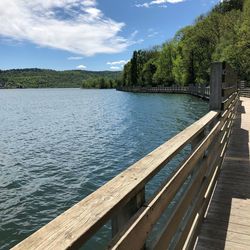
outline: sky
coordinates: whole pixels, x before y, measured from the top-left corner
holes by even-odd
[[[0,69],[4,70],[16,68],[37,68],[61,70],[70,70],[74,69],[85,70],[122,70],[123,66],[131,57],[134,50],[151,48],[152,46],[159,45],[172,38],[179,29],[192,24],[199,15],[206,13],[221,0],[0,0]]]

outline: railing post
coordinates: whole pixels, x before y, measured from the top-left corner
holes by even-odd
[[[113,217],[111,222],[112,226],[112,237],[114,237],[125,225],[129,220],[142,206],[145,202],[145,188],[143,188],[140,192],[127,203],[124,207],[120,209],[114,217]]]
[[[246,82],[244,81],[240,81],[239,86],[238,88],[242,89],[246,88]]]
[[[201,87],[201,91],[203,99],[205,96],[205,84],[202,84]]]
[[[219,62],[214,62],[216,63],[212,63],[211,68],[210,87],[210,103],[209,101],[210,110],[216,110],[220,111],[221,110],[222,96],[222,83],[223,67],[223,63]]]
[[[193,151],[201,142],[204,138],[205,136],[205,131],[203,131],[195,137],[191,142],[191,147]]]
[[[210,110],[214,110],[221,111],[222,109],[222,103],[223,99],[222,94],[222,85],[224,70],[224,64],[221,62],[214,62],[216,63],[212,63],[211,67],[210,86],[210,98],[209,102]],[[193,151],[199,144],[205,136],[206,134],[205,130],[204,130],[192,140],[191,145]],[[195,88],[196,94],[199,94],[203,96],[205,95],[205,90],[204,85],[196,85]],[[215,124],[211,124],[212,127]]]

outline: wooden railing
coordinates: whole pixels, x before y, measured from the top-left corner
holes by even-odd
[[[154,226],[159,220],[172,201],[176,203],[161,232],[153,241],[153,249],[167,249],[170,245],[172,249],[191,248],[194,242],[215,185],[226,150],[230,135],[239,97],[235,84],[231,85],[223,82],[223,74],[228,71],[221,62],[212,64],[210,106],[213,110],[187,128],[121,173],[113,179],[33,234],[15,247],[13,249],[71,249],[80,247],[90,238],[105,224],[110,220],[112,221],[112,233],[113,237],[108,246],[109,249],[140,249],[145,248],[148,237]],[[150,199],[145,200],[145,185],[164,167],[187,145],[191,145],[192,150],[161,187]],[[182,197],[176,200],[176,195],[182,189]]]
[[[189,94],[200,97],[205,99],[209,99],[210,93],[210,87],[207,87],[203,84],[190,84],[189,86],[171,85],[173,86],[165,87],[161,86],[153,87],[147,87],[133,86],[129,86],[117,87],[117,90],[121,91],[139,93],[162,93],[185,94]]]
[[[186,93],[196,96],[207,99],[209,99],[210,93],[210,87],[207,87],[203,84],[198,84],[194,85],[189,85],[188,90],[188,92]]]
[[[250,98],[250,85],[249,83],[245,81],[241,81],[239,84],[240,92],[240,96],[245,97],[246,97]]]
[[[130,92],[150,93],[187,93],[189,92],[189,88],[190,87],[186,86],[173,85],[169,87],[160,86],[154,87],[149,87],[133,86],[129,86],[117,87],[117,90],[125,91]]]

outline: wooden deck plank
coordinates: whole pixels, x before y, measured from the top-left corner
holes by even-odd
[[[227,241],[225,244],[223,240],[217,240],[209,238],[207,238],[203,236],[201,236],[201,237],[199,240],[199,244],[197,244],[196,249],[197,250],[219,250],[223,249],[228,250],[246,250],[246,246],[238,243]]]
[[[215,239],[234,242],[237,243],[247,246],[246,248],[250,249],[250,236],[241,232],[238,233],[228,230],[228,228],[224,229],[221,229],[217,227],[214,225],[208,225],[208,223],[204,223],[201,230],[201,234],[205,237]]]
[[[203,250],[214,249],[250,249],[250,163],[249,159],[250,151],[250,138],[249,134],[250,128],[250,99],[241,97],[240,99],[241,103],[238,108],[238,112],[234,124],[231,137],[216,188],[200,231],[196,244],[194,248]]]
[[[224,230],[236,233],[242,234],[246,234],[246,235],[250,236],[250,226],[248,225],[244,225],[236,223],[227,223],[227,221],[215,220],[209,219],[205,219],[206,226],[210,229],[215,230]]]
[[[216,199],[217,198],[213,198],[213,200],[210,205],[213,206],[219,206],[232,205],[230,206],[236,209],[238,208],[243,209],[249,209],[249,205],[250,205],[247,201],[246,203],[239,201],[241,202],[235,202],[233,205],[228,202],[232,202],[228,200],[225,200],[227,201]]]
[[[227,199],[220,199],[217,197],[213,197],[213,202],[212,200],[211,205],[215,204],[219,206],[227,206],[229,205],[234,208],[242,207],[248,209],[250,204],[249,202],[241,202],[243,201],[237,202],[233,202],[233,203],[232,205],[231,200]]]
[[[250,215],[248,210],[248,212],[239,210],[237,209],[231,209],[233,210],[228,209],[229,207],[230,206],[225,207],[227,206],[222,207],[220,206],[215,207],[215,206],[208,207],[210,212],[219,213],[223,213],[228,216],[228,222],[231,215],[235,216],[239,216],[244,217],[248,219],[250,219]]]
[[[218,223],[222,222],[229,222],[227,223],[237,224],[241,225],[248,226],[250,225],[250,218],[246,218],[245,216],[235,215],[230,215],[230,217],[228,220],[228,215],[223,213],[218,213],[211,211],[209,212],[208,212],[206,216],[205,221],[207,220],[214,221],[218,221]]]

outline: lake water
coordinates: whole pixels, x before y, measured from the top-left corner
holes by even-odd
[[[120,92],[113,90],[50,89],[29,89],[25,90],[0,90],[0,236],[0,249],[7,249],[16,244],[99,187],[133,163],[201,117],[208,111],[208,104],[200,99],[187,95],[151,94],[139,94]],[[101,243],[92,249],[100,247]],[[102,238],[96,241],[102,242]]]

